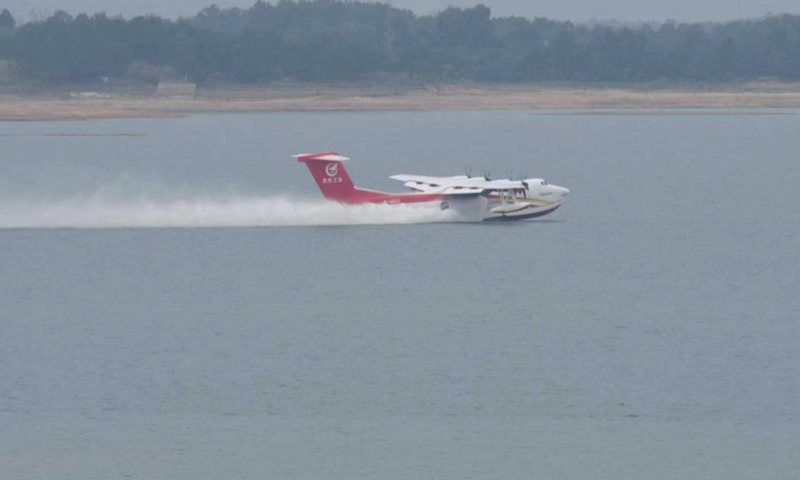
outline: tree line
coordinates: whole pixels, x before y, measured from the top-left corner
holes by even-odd
[[[0,12],[0,58],[13,62],[19,79],[54,84],[94,82],[103,77],[137,77],[150,82],[169,74],[199,82],[267,83],[277,81],[355,81],[375,75],[399,75],[420,78],[500,82],[569,81],[574,82],[743,81],[761,78],[800,80],[800,16],[784,15],[722,23],[666,23],[629,26],[583,24],[542,18],[492,17],[490,9],[480,4],[472,8],[448,8],[433,15],[417,15],[408,10],[389,8],[386,4],[331,0],[281,0],[274,4],[258,0],[252,7],[221,9],[212,5],[192,17],[171,20],[149,15],[127,19],[101,14],[71,16],[61,10],[42,20],[18,24],[7,10]]]

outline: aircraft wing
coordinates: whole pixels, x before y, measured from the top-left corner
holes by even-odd
[[[401,174],[403,175],[395,175],[389,178],[405,182],[406,187],[417,191],[433,193],[448,193],[453,192],[453,194],[462,190],[466,190],[471,194],[476,194],[475,189],[488,192],[495,191],[512,190],[524,188],[522,181],[502,180],[487,180],[482,177],[471,177],[462,176],[450,177],[436,177]]]
[[[486,193],[485,189],[478,187],[462,187],[454,186],[454,187],[428,184],[413,182],[406,182],[404,186],[415,191],[427,193],[435,193],[453,196],[459,196],[482,195]]]
[[[392,179],[405,182],[417,182],[423,184],[438,186],[450,185],[451,183],[460,181],[461,180],[466,180],[469,178],[465,176],[443,177],[413,175],[401,174],[399,175],[394,175],[390,177]]]

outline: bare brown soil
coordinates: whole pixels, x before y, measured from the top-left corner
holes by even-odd
[[[194,98],[157,98],[148,96],[116,95],[90,96],[79,98],[42,95],[0,95],[0,120],[25,121],[84,120],[110,118],[149,118],[172,117],[202,112],[333,111],[410,110],[570,110],[584,114],[764,114],[743,109],[800,108],[800,86],[784,84],[781,88],[753,85],[716,90],[680,89],[645,90],[617,87],[593,87],[589,88],[530,85],[509,86],[479,85],[410,90],[364,87],[290,86],[251,88],[221,88],[201,91]],[[615,112],[602,112],[609,109],[624,110]]]

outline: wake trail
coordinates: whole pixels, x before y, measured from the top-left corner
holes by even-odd
[[[182,199],[160,200],[149,199],[125,200],[90,197],[92,198],[57,201],[0,201],[0,228],[110,228],[233,227],[321,226],[332,225],[377,225],[472,221],[469,215],[450,210],[442,211],[437,206],[381,205],[376,204],[348,205],[319,200],[295,200],[285,197],[190,198]]]

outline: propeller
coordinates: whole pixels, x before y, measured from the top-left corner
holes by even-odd
[[[508,180],[513,181],[513,173],[514,173],[513,169],[508,172],[507,171],[507,176]]]
[[[472,178],[471,171],[472,173],[472,169],[470,168],[465,167],[465,173],[467,178]]]
[[[490,175],[491,177],[491,172],[489,171],[485,171],[484,174],[484,179],[487,181],[491,181]]]

